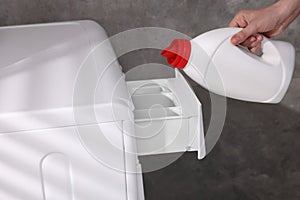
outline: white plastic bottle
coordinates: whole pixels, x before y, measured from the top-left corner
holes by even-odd
[[[217,94],[241,100],[248,101],[266,103],[277,103],[281,101],[285,94],[291,81],[295,63],[295,49],[290,43],[279,41],[270,40],[266,38],[263,39],[262,48],[263,56],[258,56],[251,53],[247,50],[241,47],[232,45],[230,41],[230,37],[242,29],[238,28],[221,28],[204,33],[191,40],[177,39],[173,41],[171,45],[162,52],[162,55],[167,57],[168,63],[174,67],[181,69],[196,82],[210,91]]]

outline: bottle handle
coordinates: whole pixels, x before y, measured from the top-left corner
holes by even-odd
[[[280,46],[276,46],[276,41],[274,41],[264,36],[263,37],[263,38],[261,46],[261,50],[262,54],[260,55],[255,54],[251,52],[247,49],[246,48],[239,45],[235,47],[239,49],[252,59],[259,62],[273,66],[277,66],[279,65],[282,58],[282,55],[279,53],[282,52],[277,49],[282,47]]]
[[[276,41],[264,37],[262,44],[262,56],[258,56],[243,48],[236,46],[231,43],[231,36],[242,29],[233,28],[228,29],[219,29],[218,34],[227,34],[227,38],[221,43],[215,51],[212,57],[212,61],[205,75],[210,84],[210,90],[218,94],[222,94],[222,90],[225,90],[226,96],[242,100],[269,103],[278,103],[283,97],[291,80],[294,67],[295,51],[292,45],[286,42]],[[217,76],[216,73],[220,75],[225,88],[223,89],[213,83]],[[228,32],[232,32],[229,36]]]

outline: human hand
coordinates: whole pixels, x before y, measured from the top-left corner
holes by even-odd
[[[282,0],[268,7],[262,9],[254,10],[243,10],[237,13],[238,14],[234,17],[229,26],[232,27],[239,27],[243,29],[231,38],[231,42],[235,45],[240,44],[247,47],[251,52],[256,53],[259,51],[263,39],[263,35],[267,37],[273,37],[278,35],[283,32],[294,19],[299,15],[300,11],[300,0]]]

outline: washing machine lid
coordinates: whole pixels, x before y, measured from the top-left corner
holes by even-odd
[[[0,133],[55,127],[108,122],[132,119],[132,103],[125,83],[125,79],[111,45],[103,28],[93,21],[77,21],[71,22],[30,25],[20,26],[0,27]]]

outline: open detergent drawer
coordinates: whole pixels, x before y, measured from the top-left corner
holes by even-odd
[[[135,130],[138,154],[142,156],[145,155],[150,155],[181,152],[188,151],[197,151],[199,160],[205,156],[205,146],[203,129],[202,110],[201,104],[195,95],[192,89],[180,72],[177,69],[174,78],[133,81],[127,81],[127,85],[135,108],[134,112]]]

